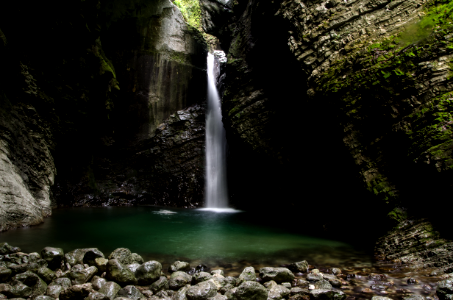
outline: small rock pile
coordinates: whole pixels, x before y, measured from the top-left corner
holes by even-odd
[[[10,246],[6,243],[0,243],[0,299],[61,300],[179,300],[304,300],[343,300],[348,296],[340,289],[349,283],[340,277],[341,270],[337,268],[329,269],[330,275],[311,268],[306,261],[297,262],[283,267],[262,267],[258,274],[253,267],[246,267],[238,277],[225,276],[222,270],[214,270],[209,273],[207,267],[202,264],[193,269],[187,262],[176,261],[168,269],[170,276],[166,276],[163,272],[161,263],[154,261],[145,262],[141,256],[125,248],[117,248],[106,258],[103,253],[96,248],[77,249],[66,253],[60,248],[46,247],[39,253],[23,253],[19,248]],[[453,279],[448,279],[438,283],[437,294],[440,300],[453,299]],[[423,296],[410,296],[403,299],[422,300]],[[387,300],[392,298],[373,296],[372,300]],[[305,272],[307,277],[300,278]]]

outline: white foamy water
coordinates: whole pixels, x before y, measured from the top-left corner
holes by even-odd
[[[154,214],[167,215],[175,214],[178,212],[168,211],[170,210],[165,210],[161,209],[161,210],[153,212]]]
[[[216,72],[218,75],[219,67],[215,60],[215,56],[209,52],[207,61],[208,69],[208,106],[206,124],[206,176],[205,199],[205,207],[211,209],[218,208],[228,209],[228,197],[226,179],[226,141],[225,130],[223,126],[222,120],[220,100],[216,85]]]

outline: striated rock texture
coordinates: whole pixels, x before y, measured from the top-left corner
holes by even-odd
[[[412,268],[436,268],[439,275],[441,271],[452,272],[453,262],[452,254],[453,246],[453,242],[440,237],[439,232],[434,229],[432,224],[427,219],[419,219],[417,220],[407,220],[398,224],[398,226],[383,237],[379,239],[375,248],[375,255],[378,260],[390,261],[405,266]]]
[[[356,209],[365,201],[372,204],[373,210],[368,212],[384,220],[384,215],[398,207],[406,207],[414,214],[431,216],[439,213],[437,208],[452,189],[452,141],[450,108],[452,85],[452,34],[451,17],[452,3],[448,1],[420,1],[357,0],[352,1],[238,1],[233,3],[234,15],[228,25],[230,32],[225,84],[225,92],[222,105],[229,143],[231,161],[241,161],[237,166],[232,162],[230,169],[232,190],[244,183],[266,182],[263,198],[283,198],[288,204],[303,207],[313,205],[327,215],[328,211]],[[308,191],[312,192],[309,199],[348,199],[347,203],[324,200],[327,205],[313,203],[305,196]],[[433,205],[417,205],[415,201],[429,198]],[[399,221],[400,215],[394,210],[389,216]],[[233,192],[233,198],[241,197],[241,188]]]
[[[49,149],[52,145],[52,138],[48,128],[43,123],[33,106],[21,105],[13,105],[3,98],[0,104],[0,231],[22,226],[35,225],[43,221],[44,217],[51,215],[52,202],[50,188],[54,182],[55,168],[52,156]]]

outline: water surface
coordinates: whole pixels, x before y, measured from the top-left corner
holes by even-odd
[[[8,231],[0,234],[0,240],[22,248],[24,252],[38,252],[46,246],[62,247],[65,251],[86,247],[97,247],[107,255],[116,248],[125,247],[143,256],[146,260],[154,259],[166,264],[179,260],[185,260],[195,264],[202,263],[212,267],[222,267],[227,271],[241,270],[244,265],[264,266],[275,266],[305,259],[312,265],[323,266],[371,266],[371,255],[345,242],[330,240],[310,235],[309,227],[289,231],[285,218],[277,218],[257,213],[239,212],[220,213],[213,211],[142,206],[138,207],[74,208],[53,210],[53,215],[40,225]]]

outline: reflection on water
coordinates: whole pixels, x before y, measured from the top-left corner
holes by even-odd
[[[97,247],[107,255],[117,247],[126,247],[148,259],[155,259],[167,264],[177,259],[203,263],[210,266],[229,265],[232,272],[244,265],[278,265],[306,259],[312,264],[340,266],[344,265],[371,264],[371,258],[369,254],[359,251],[347,243],[310,236],[310,230],[304,229],[305,233],[289,232],[285,220],[246,212],[222,213],[195,209],[191,210],[183,209],[148,207],[76,208],[55,210],[52,217],[39,226],[14,230],[0,234],[0,240],[22,248],[26,252],[40,251],[45,246],[61,247],[66,251],[86,247]]]

